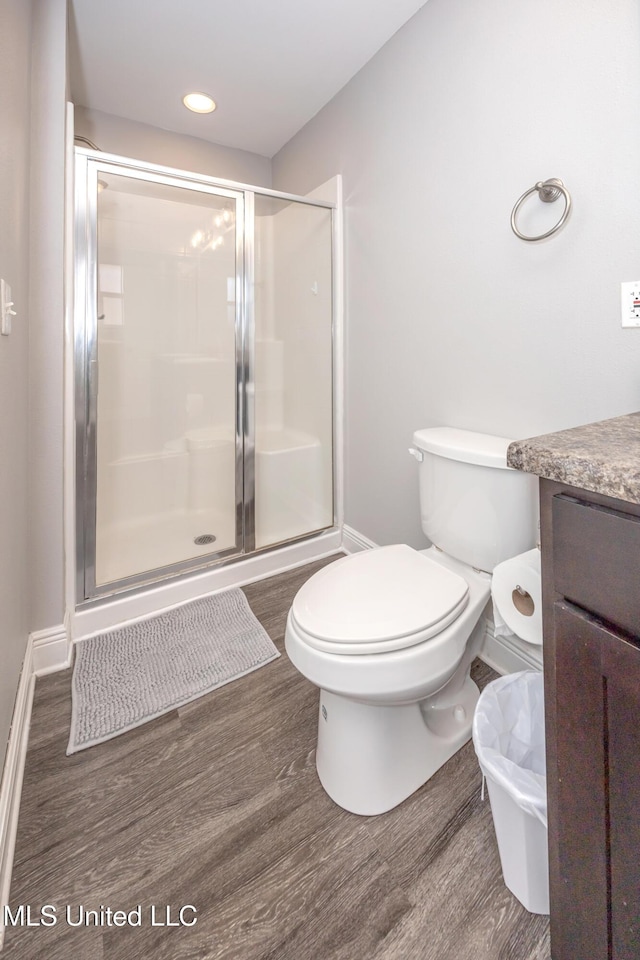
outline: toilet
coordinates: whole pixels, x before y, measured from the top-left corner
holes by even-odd
[[[446,427],[417,430],[411,451],[418,461],[422,529],[433,545],[422,551],[401,543],[372,549],[334,561],[311,577],[297,593],[288,616],[285,637],[286,653],[299,672],[320,689],[316,767],[323,788],[338,805],[355,814],[376,815],[395,807],[417,790],[470,739],[472,719],[479,692],[470,675],[471,662],[480,649],[485,631],[484,611],[490,596],[491,572],[499,562],[528,550],[535,545],[537,517],[535,478],[506,466],[507,439]]]

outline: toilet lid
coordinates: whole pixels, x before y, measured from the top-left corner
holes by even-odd
[[[417,633],[420,641],[438,633],[454,619],[467,604],[469,589],[464,578],[409,546],[403,544],[372,549],[334,562],[313,575],[300,589],[293,602],[292,615],[297,623],[307,635],[332,644],[359,645],[380,644],[386,648],[395,649],[410,645]],[[404,645],[400,638],[408,638]]]

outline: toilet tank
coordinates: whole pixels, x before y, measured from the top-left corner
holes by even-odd
[[[430,541],[447,554],[477,569],[489,572],[500,562],[534,547],[536,543],[538,510],[537,477],[507,467],[506,452],[511,441],[504,438],[447,427],[436,427],[417,431],[413,437],[414,446],[424,455],[419,467],[420,502],[422,527]]]

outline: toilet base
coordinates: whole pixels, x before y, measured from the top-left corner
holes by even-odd
[[[447,694],[448,685],[432,698],[420,702],[391,706],[368,704],[321,690],[316,765],[319,778],[328,795],[340,806],[350,812],[364,816],[383,813],[400,804],[421,786],[470,739],[473,714],[479,694],[478,688],[467,673],[462,683],[454,683],[450,698]]]

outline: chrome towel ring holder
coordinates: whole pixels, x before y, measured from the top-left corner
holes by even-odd
[[[568,191],[561,180],[557,178],[552,178],[545,181],[539,181],[519,198],[514,207],[511,216],[511,227],[516,236],[525,241],[536,241],[544,239],[555,233],[563,226],[570,212],[572,203],[570,195]],[[558,222],[549,231],[537,236],[530,236],[522,234],[517,227],[516,218],[522,204],[530,195],[537,191],[541,201],[546,203],[553,202],[563,195],[565,200],[565,208]]]

